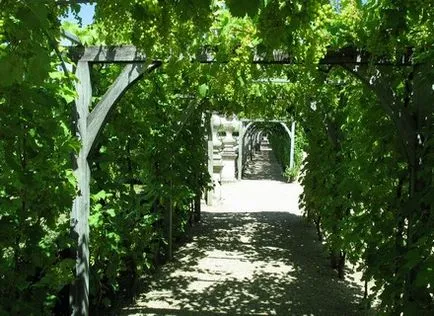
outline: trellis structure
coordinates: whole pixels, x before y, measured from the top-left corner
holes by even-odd
[[[152,71],[161,65],[161,61],[151,61],[133,46],[74,48],[77,64],[76,73],[78,80],[76,87],[77,96],[76,105],[76,118],[75,123],[77,134],[81,143],[81,149],[75,160],[74,170],[77,180],[77,195],[73,203],[71,214],[71,229],[77,241],[76,277],[71,294],[72,315],[89,315],[89,225],[88,221],[90,202],[90,171],[87,159],[98,135],[103,128],[110,110],[127,90],[132,85],[143,75]],[[416,108],[421,109],[417,116],[420,120],[415,123],[409,110],[398,109],[399,102],[394,102],[395,97],[390,87],[390,78],[388,69],[392,66],[405,67],[413,66],[409,55],[404,56],[400,62],[395,63],[385,60],[379,60],[372,64],[371,56],[363,52],[353,49],[345,49],[337,52],[330,52],[318,63],[332,66],[337,65],[343,66],[350,73],[360,79],[379,97],[380,102],[386,111],[395,121],[398,130],[405,138],[403,144],[411,162],[413,177],[416,181],[424,169],[418,164],[419,153],[417,148],[422,147],[417,142],[421,128],[418,124],[429,127],[432,122],[424,122],[424,115],[429,109],[429,100],[433,101],[433,92],[430,80],[424,80],[424,70],[421,65],[416,66],[413,76],[415,83],[414,99],[416,104]],[[90,69],[91,65],[97,63],[125,64],[124,69],[107,91],[94,109],[90,112],[92,96]],[[269,58],[255,56],[252,62],[259,64],[291,64],[295,62],[287,55],[277,51]],[[215,63],[212,53],[205,52],[197,56],[199,63]],[[366,71],[369,65],[377,67],[378,72],[374,77]],[[424,188],[414,183],[412,190],[414,196]],[[295,129],[295,124],[293,124],[290,134],[294,135]],[[427,65],[432,69],[434,65]]]

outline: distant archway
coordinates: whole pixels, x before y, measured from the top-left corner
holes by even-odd
[[[290,141],[290,167],[292,168],[294,164],[294,156],[295,134],[295,121],[292,122],[291,127],[291,131],[288,127],[286,123],[278,120],[261,120],[242,120],[242,124],[240,130],[237,166],[238,172],[237,177],[240,181],[242,177],[242,172],[244,165],[245,161],[246,137],[248,137],[252,140],[254,140],[253,135],[257,134],[267,128],[267,125],[274,124],[280,126],[285,132],[288,136]],[[251,150],[251,148],[248,149]]]

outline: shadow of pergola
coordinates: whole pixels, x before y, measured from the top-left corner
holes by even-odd
[[[204,213],[203,223],[196,228],[195,237],[175,254],[176,259],[163,267],[142,289],[143,293],[137,298],[136,303],[122,310],[122,315],[364,315],[357,304],[363,294],[360,287],[352,281],[343,281],[338,279],[335,272],[329,268],[326,255],[320,242],[316,241],[314,231],[301,217],[285,212],[258,212],[256,213]]]

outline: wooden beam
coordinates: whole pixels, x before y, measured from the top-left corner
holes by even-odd
[[[85,58],[77,62],[77,68],[76,73],[78,81],[76,85],[77,97],[75,106],[76,106],[77,119],[75,123],[78,136],[82,146],[78,155],[75,160],[74,171],[77,181],[77,195],[74,200],[71,212],[71,232],[73,236],[77,241],[76,266],[76,277],[72,285],[70,296],[70,304],[72,311],[72,315],[89,316],[89,227],[90,191],[90,170],[87,158],[97,135],[103,126],[107,117],[108,112],[131,85],[146,71],[151,71],[162,64],[159,62],[155,62],[146,67],[143,63],[133,63],[126,66],[115,82],[108,90],[101,100],[89,115],[92,97],[92,91],[90,73],[91,62]],[[115,52],[114,59],[121,60],[119,55]],[[103,60],[101,56],[95,56],[94,60]],[[125,53],[124,55],[123,59],[127,60]]]
[[[381,66],[409,66],[413,65],[411,59],[411,50],[402,56],[400,60],[395,62],[383,57],[374,56],[365,51],[350,47],[344,48],[335,51],[329,50],[325,56],[320,60],[318,64],[327,65],[367,65],[369,64]],[[270,52],[262,54],[254,54],[252,61],[252,63],[257,64],[271,65],[275,64],[279,65],[300,64],[304,64],[304,61],[299,61],[283,50],[274,50]],[[223,60],[217,61],[214,56],[214,51],[218,50],[218,48],[205,47],[196,56],[196,60],[202,63],[227,63],[229,60]]]
[[[75,47],[70,49],[73,60],[87,61],[93,63],[122,63],[146,61],[146,55],[138,50],[135,46],[129,45],[123,46],[105,46]],[[379,56],[375,56],[365,51],[350,47],[333,51],[329,50],[325,56],[320,60],[318,64],[325,65],[368,65],[405,67],[413,65],[412,60],[412,53],[410,49],[397,61],[393,61],[384,57]],[[254,54],[252,58],[252,63],[257,64],[272,65],[274,64],[279,65],[304,64],[304,61],[298,61],[289,54],[281,50],[274,50],[270,53],[264,54]],[[196,54],[195,61],[202,63],[227,63],[229,60],[216,60],[214,56],[214,52],[217,48],[206,47]]]
[[[84,61],[94,63],[122,63],[143,62],[147,61],[146,55],[134,46],[130,45],[123,46],[91,46],[83,48],[81,47],[76,47],[72,50],[72,54],[81,61]]]
[[[240,120],[244,123],[280,123],[286,121],[283,119],[242,119]]]
[[[292,121],[291,127],[290,144],[290,168],[293,168],[295,163],[295,128],[296,124],[295,121]]]
[[[292,135],[291,132],[286,124],[287,123],[281,122],[280,123],[280,124],[286,132],[287,133],[290,140],[292,139]]]
[[[62,30],[62,35],[67,39],[73,43],[77,45],[82,45],[82,44],[79,38],[74,34],[66,30]]]
[[[238,168],[237,178],[239,181],[242,180],[242,171],[243,167],[242,164],[243,160],[243,156],[244,140],[243,142],[244,134],[245,130],[243,124],[241,124],[238,140],[238,151],[237,170]]]
[[[205,122],[206,129],[207,133],[207,140],[208,162],[208,171],[212,184],[213,178],[214,162],[213,141],[213,137],[211,121],[211,113],[206,113]],[[209,189],[206,193],[206,201],[208,206],[212,206],[213,202],[214,194],[213,189]]]

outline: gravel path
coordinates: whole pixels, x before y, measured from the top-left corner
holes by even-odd
[[[248,159],[244,174],[242,179],[253,180],[273,180],[285,182],[284,178],[282,174],[282,167],[278,164],[276,159],[269,146],[265,145],[261,145],[261,150],[254,155],[252,160]]]
[[[321,243],[317,241],[313,228],[304,221],[297,206],[298,195],[303,191],[298,184],[289,184],[273,179],[265,180],[247,180],[225,185],[223,189],[223,199],[220,205],[203,209],[203,219],[200,225],[194,228],[194,237],[176,252],[173,261],[165,265],[147,282],[148,286],[137,299],[135,304],[123,309],[122,315],[363,315],[357,303],[362,294],[360,282],[354,282],[351,270],[346,281],[338,280],[335,272],[329,268],[326,254]],[[256,170],[256,177],[266,168],[270,170],[277,167],[270,152],[263,151],[256,156],[250,170]],[[255,176],[250,173],[245,176],[250,179]],[[264,171],[262,175],[271,175]]]

